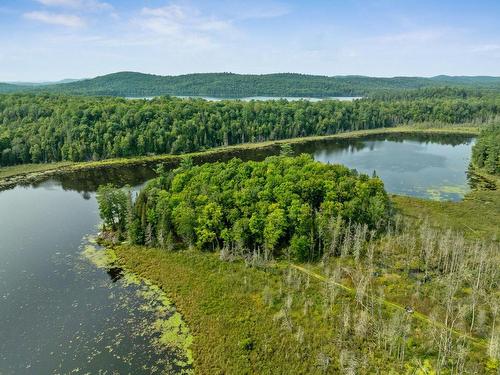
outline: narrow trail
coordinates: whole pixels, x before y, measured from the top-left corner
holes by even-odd
[[[482,348],[487,349],[488,345],[487,341],[449,327],[441,322],[431,319],[426,315],[416,311],[414,311],[410,314],[413,318],[447,331],[458,337],[466,339],[472,343],[472,344]],[[290,264],[291,267],[316,279],[324,282],[328,282],[346,291],[351,294],[356,294],[356,290],[340,283],[329,280],[324,276],[302,266],[294,264]],[[401,305],[379,297],[368,296],[373,300],[387,307],[407,313],[406,309]]]

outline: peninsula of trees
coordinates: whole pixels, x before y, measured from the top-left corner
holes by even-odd
[[[172,294],[192,328],[196,332],[195,367],[199,372],[212,373],[214,368],[236,373],[405,373],[412,374],[457,373],[492,374],[498,371],[499,243],[488,239],[496,229],[474,242],[462,233],[432,225],[426,220],[395,215],[381,180],[358,174],[342,166],[322,164],[305,155],[291,158],[285,146],[281,154],[259,162],[243,162],[235,158],[228,162],[193,166],[189,158],[184,158],[179,168],[170,172],[159,170],[159,177],[149,182],[134,200],[125,190],[106,185],[99,187],[97,197],[105,228],[101,240],[105,243],[112,239],[118,259],[135,272],[147,277]],[[466,208],[459,204],[449,210],[438,209],[444,216],[457,209],[467,217]],[[494,208],[486,207],[482,213],[494,212]]]

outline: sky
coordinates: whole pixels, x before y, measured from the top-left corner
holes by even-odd
[[[500,0],[313,0],[305,1],[253,0],[249,1],[181,0],[0,0],[0,81],[50,81],[71,78],[88,78],[119,71],[134,71],[164,75],[174,75],[198,72],[227,72],[260,74],[280,72],[293,72],[324,75],[413,76],[456,75],[500,75]]]

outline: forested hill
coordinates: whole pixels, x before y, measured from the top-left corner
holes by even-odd
[[[175,76],[162,76],[132,72],[121,72],[74,82],[35,86],[0,84],[0,92],[27,91],[42,91],[73,94],[136,97],[142,97],[168,95],[189,96],[231,97],[271,96],[316,97],[381,95],[400,92],[406,90],[449,87],[470,90],[483,90],[500,92],[500,77],[490,77],[484,76],[470,77],[438,76],[430,78],[416,77],[404,77],[382,78],[359,76],[337,76],[333,77],[287,73],[260,75],[244,75],[229,73],[204,73]]]
[[[0,83],[0,93],[11,93],[21,91],[23,91],[28,88],[20,85],[19,85],[4,83]]]

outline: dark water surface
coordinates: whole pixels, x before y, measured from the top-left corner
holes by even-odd
[[[97,267],[82,256],[87,234],[97,234],[99,221],[95,190],[99,184],[109,182],[121,185],[139,186],[154,175],[153,166],[136,167],[76,173],[43,182],[36,186],[18,187],[0,193],[0,374],[24,374],[79,373],[104,374],[181,372],[176,365],[181,358],[167,347],[155,344],[158,333],[149,328],[165,311],[145,309],[144,293],[139,293],[145,286],[125,283],[119,269],[113,268],[106,270]],[[379,137],[354,141],[327,141],[294,146],[295,152],[308,152],[322,162],[340,163],[370,174],[374,171],[384,180],[388,191],[430,198],[460,199],[468,189],[466,175],[473,139],[461,137]],[[240,152],[235,155],[245,159],[260,159],[280,151],[274,147],[266,150]]]
[[[0,193],[0,374],[44,374],[61,373],[122,374],[155,373],[170,370],[175,371],[176,354],[163,347],[152,344],[158,334],[150,327],[158,318],[155,311],[144,309],[144,305],[151,302],[141,297],[142,285],[129,285],[120,280],[120,270],[114,269],[105,270],[98,268],[82,256],[86,233],[97,233],[98,211],[94,193],[79,193],[73,190],[64,190],[59,182],[50,180],[36,187],[20,187]]]

